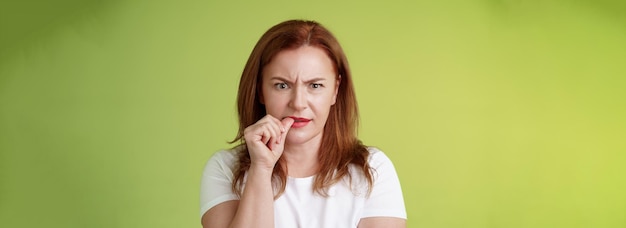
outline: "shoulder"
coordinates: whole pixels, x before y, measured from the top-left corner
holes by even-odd
[[[243,149],[240,147],[234,147],[236,148],[226,149],[220,150],[214,153],[207,162],[205,166],[205,173],[209,172],[213,172],[217,170],[226,171],[233,171],[238,162],[239,156],[239,152]]]
[[[221,150],[214,153],[206,163],[202,175],[200,187],[200,216],[204,215],[209,209],[226,201],[239,199],[238,197],[232,190],[232,183],[234,179],[234,172],[238,164],[239,154],[241,150],[237,148]]]
[[[397,173],[392,162],[379,148],[369,147],[368,150],[370,152],[368,160],[374,182],[369,197],[368,197],[362,213],[362,218],[372,218],[367,220],[362,220],[364,223],[360,225],[366,226],[367,225],[378,226],[382,222],[402,222],[402,220],[397,220],[395,218],[406,219],[406,214],[401,187]],[[389,217],[382,220],[373,218],[378,218],[381,217]]]
[[[390,165],[391,161],[387,155],[382,151],[378,148],[374,147],[367,147],[368,151],[369,151],[368,162],[371,167],[374,168],[386,165]]]
[[[381,178],[385,180],[397,179],[397,173],[394,165],[390,158],[382,151],[375,147],[368,147],[369,155],[368,159],[368,163],[371,169],[372,174],[375,182],[381,181]]]
[[[235,148],[227,149],[223,149],[215,152],[211,157],[210,160],[214,160],[231,161],[235,161],[238,159],[238,155],[241,150],[241,147],[237,147]]]

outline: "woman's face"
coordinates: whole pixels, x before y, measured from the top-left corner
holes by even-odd
[[[335,104],[339,84],[332,61],[322,49],[306,45],[296,49],[284,50],[278,53],[262,71],[262,82],[261,101],[265,106],[267,114],[279,119],[289,117],[295,120],[287,135],[286,144],[302,144],[313,141],[321,141],[322,134],[331,106]]]

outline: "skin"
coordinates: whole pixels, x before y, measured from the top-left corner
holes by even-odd
[[[286,50],[275,56],[274,60],[263,69],[263,79],[261,101],[265,106],[268,115],[277,118],[295,117],[310,120],[306,125],[298,128],[293,127],[288,131],[283,155],[289,171],[289,175],[293,177],[307,177],[315,174],[317,170],[318,154],[324,128],[331,106],[335,104],[339,82],[332,63],[324,51],[318,48],[309,46],[304,46],[294,50]]]
[[[260,95],[261,101],[266,107],[267,115],[257,122],[244,130],[244,136],[251,158],[251,164],[248,174],[246,186],[240,200],[227,201],[208,210],[202,218],[203,227],[274,227],[273,192],[271,182],[273,167],[282,155],[288,169],[288,175],[292,177],[304,177],[315,175],[318,169],[317,155],[320,147],[323,131],[331,106],[335,104],[339,83],[332,61],[321,48],[308,46],[303,46],[296,49],[280,51],[262,71],[262,86]],[[404,219],[385,217],[362,218],[358,227],[406,227]]]

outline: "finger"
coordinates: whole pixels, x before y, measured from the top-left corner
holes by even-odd
[[[284,118],[280,120],[280,123],[282,132],[284,132],[288,131],[291,126],[295,121],[295,120],[289,117],[284,117]]]
[[[272,140],[277,140],[281,132],[281,121],[276,118],[268,114],[268,115],[265,116],[260,120],[256,123],[262,124],[265,128],[263,129],[267,130],[271,132]]]
[[[284,144],[288,132],[295,121],[291,118],[284,118],[281,122],[282,129],[285,129],[281,132],[279,144]]]
[[[275,118],[275,117],[268,114],[269,115],[267,115],[261,119],[264,121],[262,122],[274,124],[278,126],[280,126],[280,122],[281,123],[279,119]]]
[[[267,144],[272,137],[271,132],[268,131],[264,129],[259,129],[262,131],[258,133],[261,137],[260,136],[260,140],[263,144]]]
[[[270,116],[273,123],[277,125],[278,126],[280,126],[281,122],[280,119],[276,118],[272,116]]]
[[[287,135],[288,132],[294,122],[294,120],[290,118],[286,118],[281,121],[281,128],[285,130],[281,132],[278,141],[270,143],[270,146],[269,144],[271,150],[278,153],[279,155],[282,154],[285,145],[284,145]]]
[[[280,130],[279,130],[277,125],[267,123],[264,127],[266,132],[270,135],[270,139],[264,142],[271,150],[271,143],[272,145],[275,141],[276,142],[280,135]]]
[[[282,124],[280,120],[270,115],[267,115],[262,118],[252,125],[246,128],[244,134],[247,140],[252,140],[261,142],[267,146],[270,142],[274,141],[278,142],[280,138],[281,133],[283,129]]]

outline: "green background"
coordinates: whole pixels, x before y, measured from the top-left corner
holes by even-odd
[[[626,2],[618,0],[524,0],[370,1],[173,1],[28,0],[0,2],[0,227],[199,227],[199,184],[202,166],[214,151],[228,147],[237,130],[235,101],[238,79],[252,47],[264,31],[280,21],[294,18],[315,19],[330,28],[342,43],[352,66],[361,113],[360,138],[367,144],[380,147],[394,162],[402,183],[410,227],[626,227]]]

